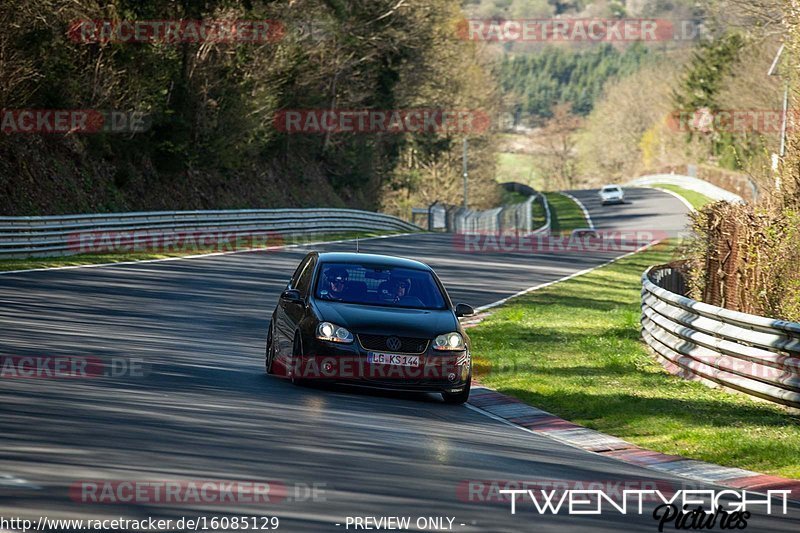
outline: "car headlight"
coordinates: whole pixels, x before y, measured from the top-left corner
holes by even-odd
[[[316,333],[317,339],[334,342],[343,343],[352,343],[354,339],[352,333],[344,327],[338,326],[329,322],[323,322],[318,325]]]
[[[460,351],[465,349],[463,337],[458,332],[453,332],[441,335],[440,335],[435,338],[433,345],[434,350],[451,351]]]

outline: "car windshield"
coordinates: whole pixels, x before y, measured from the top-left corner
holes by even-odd
[[[615,186],[607,186],[603,188],[603,192],[619,192],[619,188]]]
[[[358,304],[433,310],[446,309],[445,297],[429,271],[380,265],[345,263],[326,263],[321,266],[321,272],[316,285],[315,294],[318,299]]]

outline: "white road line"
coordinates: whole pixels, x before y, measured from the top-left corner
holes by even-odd
[[[547,434],[550,432],[537,432],[523,426],[514,423],[499,416],[494,414],[466,402],[464,406],[469,409],[504,424],[525,432],[531,434],[550,439],[555,441],[561,444],[566,445],[581,451],[589,451],[574,443],[556,438],[555,436]]]
[[[673,196],[683,203],[688,210],[693,213],[697,211],[691,203],[690,203],[680,194],[670,190],[658,187],[654,187],[646,186],[648,187],[640,186],[640,188],[645,188],[649,189],[656,190],[669,194]]]
[[[584,204],[580,200],[574,196],[566,192],[559,192],[559,193],[569,198],[575,202],[583,212],[585,218],[588,224],[591,229],[596,229],[590,215]]]
[[[27,489],[38,490],[42,488],[35,484],[31,483],[24,479],[14,476],[10,474],[0,474],[0,487],[10,487],[23,489]]]
[[[202,258],[229,255],[260,252],[319,245],[322,244],[334,244],[350,242],[383,239],[406,236],[414,234],[415,233],[404,233],[400,234],[395,234],[353,239],[346,239],[330,241],[318,241],[314,242],[293,244],[227,252],[220,252],[156,259],[127,261],[104,263],[28,269],[20,270],[0,271],[0,275],[26,273],[31,272],[88,268],[111,267],[126,265],[152,263]],[[46,260],[52,258],[40,258]]]
[[[475,308],[475,312],[481,312],[496,307],[505,303],[512,299],[566,280],[589,273],[593,271],[645,250],[661,242],[661,240],[656,240],[642,246],[635,250],[607,261],[599,265],[582,270],[568,275],[555,280],[527,288],[510,296],[489,304]]]

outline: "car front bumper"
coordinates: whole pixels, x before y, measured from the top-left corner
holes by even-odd
[[[367,355],[372,352],[359,346],[357,341],[352,344],[340,345],[323,341],[313,342],[313,349],[292,361],[291,366],[295,378],[304,380],[346,384],[374,388],[426,392],[460,392],[470,381],[471,361],[466,351],[444,352],[436,352],[429,347],[423,354],[398,354],[419,357],[419,366],[405,366],[370,363]]]
[[[605,204],[617,203],[620,204],[624,203],[624,197],[621,197],[615,196],[613,197],[601,197],[602,203]]]

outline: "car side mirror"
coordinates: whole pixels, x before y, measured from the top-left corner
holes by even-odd
[[[299,290],[293,289],[286,289],[281,295],[281,299],[287,300],[293,303],[303,303],[303,299],[301,294]]]
[[[458,303],[455,308],[456,317],[464,317],[471,316],[475,314],[475,310],[470,306],[466,304],[462,303]]]

